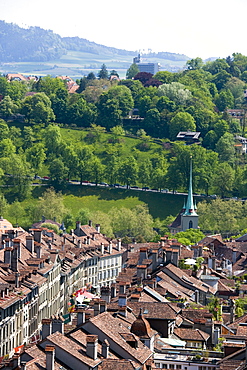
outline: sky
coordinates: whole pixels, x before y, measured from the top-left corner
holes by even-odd
[[[237,52],[247,56],[246,27],[247,0],[210,0],[205,1],[195,0],[154,0],[150,1],[130,0],[90,0],[0,0],[0,20],[17,24],[22,27],[37,26],[45,29],[49,29],[62,36],[76,36],[108,46],[129,50],[149,50],[184,54],[191,58],[200,57],[204,59],[212,57],[224,58]]]

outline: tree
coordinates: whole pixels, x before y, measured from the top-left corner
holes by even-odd
[[[178,242],[183,244],[184,245],[192,245],[197,243],[205,237],[205,236],[202,231],[201,231],[197,229],[188,229],[188,230],[181,232],[180,232],[176,234],[176,238],[178,241]]]
[[[9,190],[12,196],[15,196],[17,200],[21,201],[26,198],[29,194],[31,189],[30,185],[32,180],[32,175],[30,169],[29,162],[28,164],[25,157],[22,153],[16,154],[14,153],[7,157],[0,158],[0,168],[4,168],[5,172],[12,175],[4,178],[6,185],[12,185]]]
[[[99,80],[100,79],[107,79],[108,77],[108,72],[105,64],[102,64],[101,69],[98,73]]]
[[[5,214],[6,216],[6,213],[8,209],[9,206],[7,201],[3,193],[0,193],[0,215],[2,218]]]
[[[63,218],[66,213],[66,209],[63,202],[63,197],[61,192],[57,192],[52,188],[48,188],[44,193],[42,197],[40,197],[38,203],[36,207],[39,215],[39,218],[44,215],[46,219],[52,219],[56,218],[58,222],[62,222]]]
[[[119,177],[120,181],[121,181],[129,187],[130,185],[134,185],[136,183],[138,176],[138,166],[136,161],[134,157],[132,156],[125,158],[121,164],[120,162],[119,173]]]
[[[37,143],[37,144],[26,150],[26,155],[27,161],[28,161],[35,172],[35,175],[37,175],[41,168],[46,158],[45,149],[43,144],[41,143]]]
[[[9,138],[7,138],[0,141],[0,157],[9,157],[16,152],[16,149],[11,139]]]
[[[228,108],[229,109],[233,108],[234,106],[234,97],[230,90],[223,90],[216,96],[215,100],[215,103],[217,107],[220,111],[223,111]]]
[[[152,164],[150,159],[148,158],[141,162],[140,166],[139,164],[138,178],[138,182],[140,182],[142,186],[149,186],[150,184],[151,177],[152,171]]]
[[[47,154],[53,154],[58,155],[60,150],[60,146],[62,141],[61,132],[60,128],[57,125],[51,124],[45,129],[44,134],[45,146],[47,150]]]
[[[89,179],[93,181],[97,185],[101,182],[104,174],[105,166],[104,166],[99,158],[95,156],[93,156],[89,164],[90,168]]]
[[[130,89],[125,86],[114,86],[100,96],[97,105],[99,111],[98,120],[99,124],[109,129],[115,126],[121,125],[122,118],[127,116],[134,106],[134,102],[131,93]]]
[[[50,98],[52,98],[52,96],[56,95],[57,91],[62,90],[63,90],[67,91],[65,83],[61,78],[55,78],[49,75],[48,75],[39,79],[39,80],[36,86],[38,92],[46,93],[45,94],[46,96]]]
[[[229,162],[227,163],[233,164],[235,159],[235,150],[234,143],[235,143],[233,134],[227,133],[226,133],[222,136],[221,136],[216,145],[215,150],[219,155],[219,157],[220,161],[225,162]]]
[[[123,136],[125,135],[125,131],[121,125],[117,125],[119,126],[112,127],[110,130],[112,133],[114,137],[114,142],[119,142],[119,136]]]
[[[203,64],[203,60],[201,58],[197,57],[198,58],[192,59],[187,61],[186,64],[188,70],[194,70],[202,68]]]
[[[54,159],[49,161],[49,172],[51,181],[55,187],[63,185],[66,183],[66,179],[68,175],[68,166],[67,168],[61,158],[56,158]]]
[[[88,127],[95,121],[96,115],[91,105],[87,103],[83,96],[77,95],[76,96],[76,100],[74,101],[70,101],[67,107],[67,121],[68,121],[82,127]]]
[[[87,208],[81,208],[78,213],[76,218],[78,222],[79,220],[83,226],[84,225],[88,224],[88,222],[91,218],[91,216],[92,212]]]
[[[179,112],[171,119],[169,129],[170,137],[172,140],[176,139],[177,134],[181,131],[196,131],[196,128],[195,121],[192,115],[186,112]]]
[[[6,122],[2,119],[0,119],[0,140],[9,138],[9,128]]]
[[[128,69],[126,73],[126,79],[132,79],[139,73],[139,69],[137,65],[138,64],[133,63]]]
[[[221,195],[223,197],[232,190],[233,186],[234,178],[234,171],[231,166],[227,163],[220,163],[218,167],[218,170],[214,178],[214,185],[217,190]]]
[[[111,87],[111,83],[109,80],[103,79],[98,80],[94,79],[96,80],[91,80],[87,85],[83,93],[83,95],[87,103],[93,103],[95,104],[99,99],[100,95],[104,92],[105,92]]]
[[[174,74],[172,72],[166,71],[160,71],[156,73],[153,77],[153,78],[158,80],[163,84],[167,84],[171,83],[174,77]]]
[[[23,100],[22,104],[21,113],[25,115],[27,122],[32,123],[48,123],[55,120],[55,116],[53,111],[51,107],[51,100],[42,92],[43,93],[38,93],[32,96],[28,96]]]
[[[188,104],[191,100],[192,99],[192,95],[190,91],[182,84],[178,82],[173,82],[169,84],[164,84],[158,87],[158,88],[157,92],[158,96],[167,96],[170,100],[174,101],[177,105],[184,105]]]
[[[18,225],[20,221],[23,217],[25,215],[25,211],[24,208],[21,203],[17,200],[16,200],[10,205],[9,206],[9,214],[11,214],[11,216],[15,218],[15,224],[17,224]]]
[[[9,97],[11,96],[6,95],[2,100],[0,103],[0,114],[3,118],[7,119],[11,117],[16,111],[17,113],[18,107],[16,103]]]
[[[151,78],[152,80],[153,75],[151,73],[145,72],[140,72],[138,73],[134,76],[134,80],[139,80],[144,86]]]

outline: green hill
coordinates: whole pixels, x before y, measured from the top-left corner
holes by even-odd
[[[137,55],[137,51],[131,51],[109,47],[95,43],[79,37],[62,37],[51,30],[45,30],[39,27],[22,28],[14,24],[0,21],[0,73],[16,72],[39,75],[57,75],[61,74],[73,77],[80,77],[92,71],[97,72],[104,62],[108,69],[115,69],[119,72],[120,76],[125,76],[126,71],[132,63],[133,57]],[[143,54],[144,62],[157,62],[161,64],[161,69],[176,71],[183,67],[189,58],[185,55],[166,52]]]

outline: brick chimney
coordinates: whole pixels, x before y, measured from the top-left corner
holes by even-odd
[[[12,253],[13,248],[11,247],[6,247],[4,250],[4,263],[7,264],[11,265],[11,261]]]
[[[34,232],[34,241],[38,242],[39,243],[43,242],[42,241],[42,229],[35,229]]]
[[[102,357],[106,358],[106,360],[109,356],[109,341],[108,343],[107,339],[104,339],[103,343],[102,344]]]
[[[117,239],[117,250],[120,251],[121,251],[121,239]]]
[[[26,247],[33,255],[34,251],[34,240],[32,236],[31,235],[27,235],[26,238]]]
[[[12,247],[11,265],[11,269],[15,272],[18,272],[18,247],[16,244],[13,249]]]
[[[77,326],[80,326],[84,324],[86,320],[85,315],[85,311],[82,309],[78,309],[76,310],[77,316]]]
[[[87,356],[94,360],[98,359],[97,358],[98,342],[98,336],[96,335],[87,335],[86,340],[86,352]]]
[[[59,332],[63,334],[64,334],[64,319],[63,317],[59,315],[60,316],[53,316],[52,319],[52,333],[54,333],[58,331]]]
[[[51,335],[52,331],[52,320],[50,319],[42,319],[42,339],[44,339],[50,335]]]
[[[45,349],[46,357],[46,370],[54,370],[55,366],[55,347],[51,345],[46,345]]]

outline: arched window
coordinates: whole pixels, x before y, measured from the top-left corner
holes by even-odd
[[[193,223],[190,219],[189,224],[189,229],[192,228],[193,228]]]

